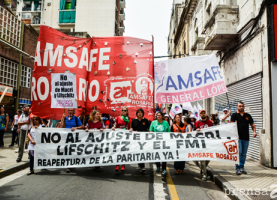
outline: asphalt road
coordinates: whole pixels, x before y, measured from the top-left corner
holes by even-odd
[[[128,199],[189,199],[197,200],[206,199],[230,199],[211,181],[204,182],[200,179],[199,170],[192,162],[186,164],[186,174],[174,175],[173,163],[169,163],[168,166],[170,173],[167,178],[163,178],[160,174],[155,172],[155,165],[151,164],[146,164],[147,170],[145,174],[141,174],[137,168],[137,164],[131,165],[126,165],[126,171],[118,173],[114,172],[114,166],[105,167],[101,167],[101,172],[94,171],[94,168],[78,168],[67,174],[62,169],[42,171],[37,170],[35,175],[27,176],[28,169],[19,172],[4,178],[0,180],[0,200],[10,199],[17,200],[27,200],[70,199],[117,199],[121,200]]]

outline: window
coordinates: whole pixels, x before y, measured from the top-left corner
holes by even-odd
[[[59,19],[59,23],[75,23],[76,13],[76,0],[60,0],[60,8]]]
[[[31,17],[31,13],[22,13],[22,19],[30,19]]]
[[[21,80],[21,87],[25,87],[30,88],[31,76],[31,68],[29,67],[25,67],[27,66],[22,65]]]
[[[32,3],[31,1],[24,1],[22,5],[22,11],[31,11]]]
[[[13,87],[15,90],[17,87],[17,77],[18,73],[17,68],[18,70],[18,64],[2,57],[0,57],[0,84]]]
[[[0,38],[4,40],[17,47],[20,47],[20,38],[21,26],[21,22],[12,14],[2,7],[0,7]]]

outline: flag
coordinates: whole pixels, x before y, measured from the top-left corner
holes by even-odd
[[[200,111],[203,110],[203,109],[199,103],[197,103],[198,113],[199,113],[198,118],[199,121],[201,117],[200,116]]]
[[[183,103],[183,110],[187,110],[193,112],[194,112],[194,110],[190,102],[185,102],[187,103]]]
[[[200,113],[200,110],[204,110],[203,109],[199,103],[198,102],[197,106]]]
[[[176,114],[178,114],[182,113],[182,109],[180,105],[181,104],[173,104],[172,106],[169,114],[172,119],[173,119]]]
[[[197,120],[199,115],[198,114],[199,112],[196,106],[195,105],[193,106],[194,112],[194,113],[197,118]]]

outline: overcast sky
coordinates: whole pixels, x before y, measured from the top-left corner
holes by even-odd
[[[172,4],[173,0],[126,0],[125,17],[125,31],[124,36],[130,36],[148,40],[152,40],[152,34],[154,37],[154,56],[163,56],[167,55],[167,39],[169,31],[169,27],[170,19]]]

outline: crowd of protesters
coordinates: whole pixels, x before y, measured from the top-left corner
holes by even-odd
[[[165,114],[159,111],[155,113],[155,118],[152,122],[145,118],[144,117],[144,110],[140,107],[136,112],[136,118],[132,119],[129,116],[129,111],[127,107],[123,106],[121,109],[121,115],[114,118],[106,114],[102,114],[102,117],[98,110],[93,110],[89,116],[85,116],[86,110],[82,108],[83,111],[79,117],[75,116],[75,109],[71,108],[68,109],[68,116],[64,113],[62,116],[61,120],[43,120],[38,116],[29,117],[31,112],[28,105],[23,107],[23,112],[19,109],[14,117],[12,124],[12,141],[10,147],[18,143],[18,157],[16,161],[20,162],[24,153],[26,136],[29,144],[28,146],[30,162],[30,171],[28,175],[34,174],[34,155],[35,135],[35,129],[39,127],[45,127],[68,128],[72,131],[79,129],[87,131],[94,129],[98,129],[102,131],[105,129],[125,129],[125,130],[141,132],[165,132],[179,132],[184,134],[214,126],[226,124],[233,122],[237,122],[239,141],[239,165],[236,163],[236,174],[239,175],[242,173],[247,174],[244,168],[245,161],[249,143],[249,124],[253,131],[253,137],[256,137],[256,129],[252,118],[250,114],[244,112],[244,103],[240,101],[237,105],[237,112],[231,115],[231,110],[223,109],[223,114],[218,117],[217,114],[211,114],[209,119],[205,110],[200,110],[198,117],[190,112],[188,115],[176,114],[172,120],[167,114]],[[0,147],[4,145],[3,137],[4,133],[7,129],[9,117],[5,112],[4,106],[0,108]],[[196,164],[200,167],[203,181],[207,179],[207,172],[206,168],[210,161],[196,161]],[[175,174],[185,174],[185,161],[174,161]],[[156,166],[157,173],[161,171],[163,176],[167,174],[166,168],[167,164],[166,162],[158,163],[157,161]],[[117,165],[114,171],[125,171],[125,165]],[[142,173],[146,171],[144,162],[137,165]],[[96,167],[95,170],[99,172],[101,167]],[[71,169],[68,168],[65,172],[70,173]]]

